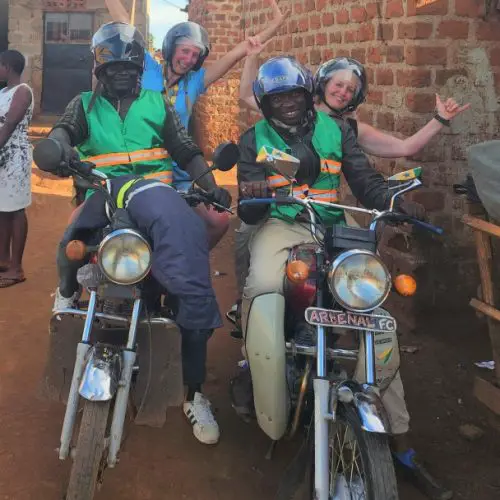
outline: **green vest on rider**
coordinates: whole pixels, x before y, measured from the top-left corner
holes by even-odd
[[[163,131],[166,114],[165,104],[161,93],[143,89],[131,105],[123,121],[118,112],[106,98],[98,96],[89,114],[87,110],[93,92],[85,92],[81,94],[83,107],[85,112],[89,131],[88,137],[77,149],[82,160],[94,163],[98,169],[111,178],[127,175],[138,175],[148,178],[153,178],[168,184],[172,184],[172,161],[164,146]]]
[[[315,182],[311,185],[294,183],[292,187],[294,196],[301,198],[306,196],[326,202],[334,203],[338,202],[338,194],[340,183],[342,152],[342,137],[340,128],[334,120],[324,113],[318,111],[316,120],[312,143],[320,159],[320,172]],[[261,120],[255,126],[257,153],[264,145],[291,154],[291,149],[266,120]],[[281,219],[288,222],[296,217],[302,210],[301,205],[281,206],[271,205],[270,217]],[[344,211],[319,205],[314,206],[325,224],[340,223],[344,221]],[[267,179],[268,183],[273,189],[289,186],[289,181],[281,175],[269,175]]]

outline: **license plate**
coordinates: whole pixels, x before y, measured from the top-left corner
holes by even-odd
[[[311,307],[306,309],[305,314],[306,321],[311,324],[328,327],[338,327],[363,330],[369,330],[379,332],[395,332],[397,327],[395,318],[388,316],[356,313],[348,311],[340,311]]]

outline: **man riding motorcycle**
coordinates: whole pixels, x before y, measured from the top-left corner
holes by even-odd
[[[182,165],[194,179],[206,171],[207,165],[200,150],[187,134],[170,105],[164,101],[161,93],[139,89],[139,80],[143,70],[145,44],[142,35],[132,26],[122,23],[109,23],[101,27],[92,38],[92,50],[95,60],[95,74],[99,82],[96,92],[84,92],[72,101],[49,135],[63,146],[64,156],[61,169],[79,154],[81,159],[91,162],[111,180],[113,195],[125,205],[131,218],[151,241],[153,250],[152,275],[161,286],[178,300],[176,320],[181,330],[184,378],[187,390],[184,412],[192,425],[195,438],[206,444],[215,444],[219,437],[219,428],[212,414],[209,401],[200,393],[205,377],[207,342],[214,328],[223,326],[210,278],[207,231],[203,223],[175,190],[169,186],[172,180],[172,160]],[[89,196],[68,228],[59,247],[57,259],[60,282],[55,296],[54,310],[74,307],[81,293],[76,278],[78,268],[85,262],[68,260],[64,250],[71,239],[88,239],[108,223],[104,196],[97,191]],[[208,173],[197,182],[209,195],[213,201],[224,207],[230,207],[231,197],[227,191],[217,186],[212,174]]]
[[[289,153],[301,161],[293,183],[294,195],[303,194],[320,196],[321,201],[337,202],[341,175],[343,173],[353,194],[365,207],[380,210],[388,209],[390,198],[386,180],[370,166],[367,158],[358,145],[353,130],[346,122],[315,110],[313,103],[313,81],[311,73],[291,57],[277,57],[269,60],[261,66],[254,84],[255,98],[265,118],[244,133],[240,139],[240,161],[237,166],[240,198],[267,198],[275,188],[289,189],[289,181],[282,176],[267,170],[255,161],[263,145]],[[238,214],[245,224],[259,225],[250,244],[250,268],[243,294],[242,309],[242,328],[245,336],[247,318],[252,299],[264,293],[283,293],[285,265],[291,248],[304,243],[314,243],[305,216],[300,206],[271,206],[263,204],[239,206]],[[408,470],[416,470],[420,480],[427,482],[433,498],[443,500],[451,497],[450,493],[441,488],[418,463],[414,456],[415,452],[405,444],[405,436],[409,428],[409,415],[406,407],[402,382],[399,371],[387,383],[382,399],[388,413],[395,444],[395,454]],[[252,404],[250,374],[247,370],[231,381],[231,394],[234,406],[240,413],[252,413]],[[423,214],[422,206],[406,201],[399,201],[398,211],[420,218]],[[322,219],[329,224],[345,222],[343,211],[323,208]],[[297,318],[297,328],[307,328],[306,323]],[[273,315],[285,315],[285,310],[274,310]],[[364,377],[358,366],[357,375]],[[268,324],[276,324],[270,319]]]

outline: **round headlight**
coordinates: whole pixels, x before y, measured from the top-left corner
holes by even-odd
[[[104,238],[99,247],[98,254],[98,259],[100,267],[107,278],[114,283],[124,285],[132,285],[142,280],[148,273],[151,266],[152,254],[151,249],[148,243],[140,234],[133,230],[129,229],[121,229],[113,232]]]
[[[354,249],[341,253],[332,264],[328,276],[330,289],[334,297],[339,304],[347,309],[360,312],[370,311],[380,306],[386,299],[391,287],[391,280],[389,272],[383,262],[373,253],[367,250]]]

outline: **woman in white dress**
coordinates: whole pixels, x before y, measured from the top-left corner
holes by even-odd
[[[0,90],[0,289],[25,281],[22,259],[27,236],[28,225],[25,210],[31,203],[31,148],[28,138],[28,127],[32,116],[33,102],[32,90],[28,85],[20,83],[25,64],[25,57],[19,52],[12,49],[0,53],[0,81],[7,82],[7,86]]]

